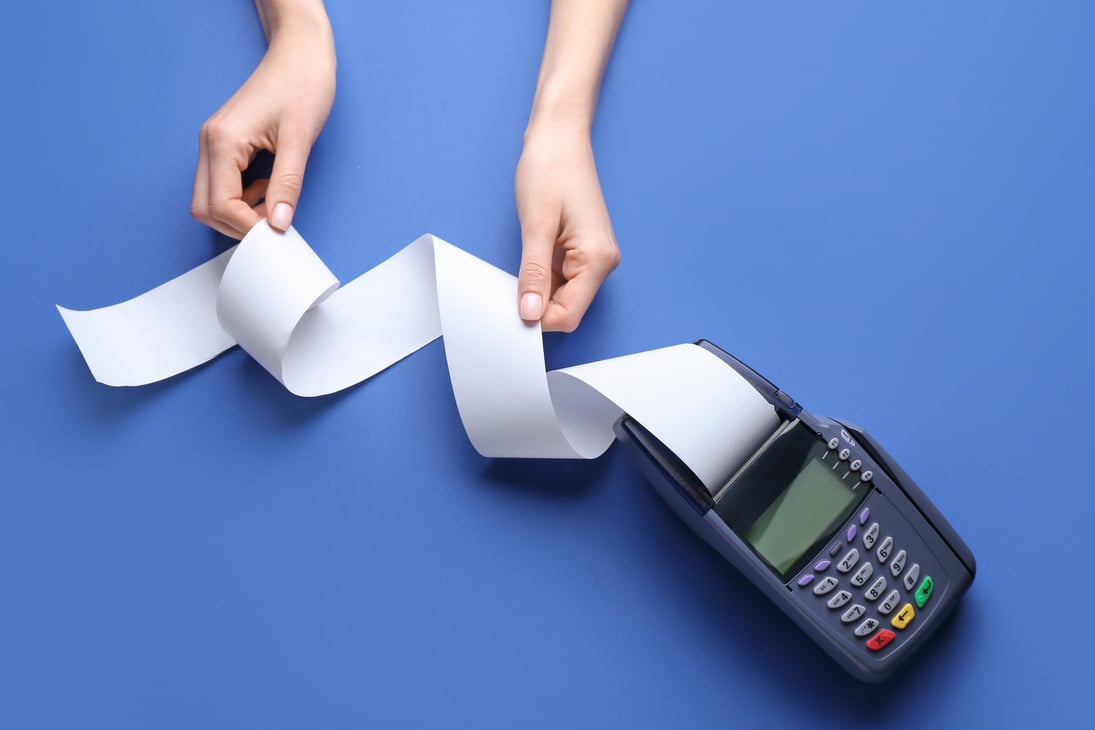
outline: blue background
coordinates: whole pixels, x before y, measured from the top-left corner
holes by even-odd
[[[94,383],[52,305],[91,309],[131,297],[204,261],[229,244],[188,217],[198,127],[249,75],[266,44],[248,1],[13,3],[1,27],[3,161],[4,339],[0,481],[0,728],[719,727],[1019,727],[1068,719],[1088,709],[1093,646],[1086,616],[1093,506],[1090,460],[1095,174],[1095,7],[1091,3],[635,2],[626,19],[604,85],[593,143],[624,259],[577,334],[547,337],[549,366],[558,367],[707,337],[746,360],[815,411],[851,419],[870,429],[916,478],[975,551],[980,574],[953,620],[897,680],[875,687],[853,681],[667,511],[619,446],[595,462],[488,461],[476,455],[461,430],[439,342],[350,392],[315,400],[295,399],[239,350],[164,384],[119,391]],[[428,230],[512,272],[520,259],[512,180],[546,29],[547,1],[330,2],[340,58],[338,102],[310,162],[296,227],[345,282]]]

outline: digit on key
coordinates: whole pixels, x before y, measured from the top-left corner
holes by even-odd
[[[842,573],[847,573],[856,565],[859,559],[859,551],[855,548],[853,548],[846,553],[836,568]]]
[[[880,545],[877,550],[877,555],[879,562],[884,563],[887,561],[893,549],[894,542],[892,536],[887,536]]]

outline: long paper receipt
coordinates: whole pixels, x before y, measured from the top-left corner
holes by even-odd
[[[238,344],[293,393],[303,397],[329,394],[358,384],[442,336],[449,373],[461,420],[476,451],[487,457],[596,458],[612,444],[614,421],[627,412],[666,445],[712,490],[719,488],[778,425],[778,417],[764,398],[713,354],[689,343],[546,372],[541,328],[523,323],[517,312],[517,278],[432,235],[425,235],[343,287],[296,230],[278,234],[263,220],[237,246],[182,275],[128,301],[91,311],[58,309],[96,380],[110,386],[138,386],[168,378],[208,361]]]

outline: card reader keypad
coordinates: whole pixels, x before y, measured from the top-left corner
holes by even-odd
[[[837,534],[834,544],[825,549],[826,558],[817,560],[797,581],[800,587],[810,586],[811,599],[819,602],[818,609],[832,616],[870,653],[899,644],[901,636],[909,631],[919,612],[926,611],[935,586],[918,561],[918,550],[923,553],[927,549],[915,544],[904,545],[899,530],[890,534],[886,525],[888,514],[872,514],[871,499]],[[930,561],[930,554],[920,559]]]

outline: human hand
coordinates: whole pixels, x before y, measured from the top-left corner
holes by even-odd
[[[540,321],[544,331],[572,331],[577,328],[602,283],[620,262],[620,254],[599,181],[587,126],[561,124],[530,125],[515,176],[515,194],[523,241],[523,251],[518,280],[519,313],[525,321]]]
[[[260,64],[247,81],[201,128],[198,163],[191,205],[192,217],[237,240],[264,216],[276,230],[289,228],[300,194],[308,155],[331,111],[335,94],[335,49],[330,25],[320,2],[318,15],[276,17],[279,22],[270,29],[270,45]],[[260,149],[275,153],[270,179],[258,180],[243,188],[242,175]]]

